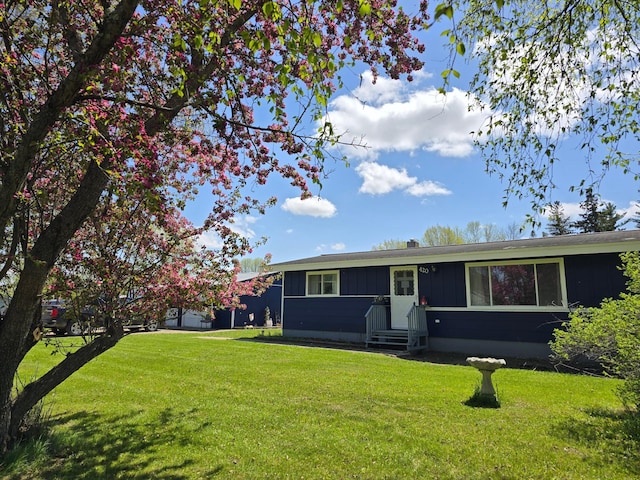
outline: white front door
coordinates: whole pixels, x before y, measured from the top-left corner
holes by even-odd
[[[406,266],[404,267],[390,267],[391,289],[390,299],[391,307],[391,329],[408,329],[408,323],[407,315],[414,303],[418,304],[417,266]]]

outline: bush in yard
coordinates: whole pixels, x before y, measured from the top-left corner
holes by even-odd
[[[620,397],[627,406],[634,407],[637,413],[640,403],[640,252],[629,252],[621,255],[624,273],[628,278],[626,293],[622,293],[618,299],[604,299],[599,307],[580,308],[570,314],[569,321],[563,324],[563,329],[556,329],[551,345],[554,355],[561,360],[572,360],[583,358],[598,362],[609,373],[625,380],[619,390]]]

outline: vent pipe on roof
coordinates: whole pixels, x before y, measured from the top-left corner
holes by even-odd
[[[407,248],[414,248],[419,247],[419,245],[418,241],[414,239],[409,239],[411,240],[407,241]]]

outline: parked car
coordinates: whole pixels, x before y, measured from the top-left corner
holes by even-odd
[[[159,322],[154,319],[150,319],[139,317],[135,317],[122,321],[123,327],[130,330],[141,330],[143,329],[149,332],[154,332],[158,330],[159,326]]]
[[[84,307],[77,316],[74,312],[65,305],[64,301],[58,300],[50,300],[43,303],[42,310],[42,323],[43,327],[50,329],[55,333],[59,335],[69,334],[70,335],[81,335],[86,332],[91,328],[101,328],[105,325],[104,320],[96,311],[95,305],[89,305]],[[151,332],[158,330],[159,325],[157,320],[140,317],[132,317],[122,321],[123,328],[130,330],[145,330]]]
[[[85,307],[79,316],[74,315],[72,310],[68,308],[62,300],[48,300],[43,302],[41,319],[43,327],[50,329],[55,333],[59,335],[67,334],[72,335],[80,335],[86,332],[90,326],[95,326],[95,317],[89,309]]]

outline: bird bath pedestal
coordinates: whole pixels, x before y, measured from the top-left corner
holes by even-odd
[[[503,359],[490,358],[468,357],[466,360],[468,364],[478,369],[482,375],[482,382],[480,394],[484,396],[495,398],[496,393],[492,383],[491,376],[494,371],[506,365],[506,361]]]

